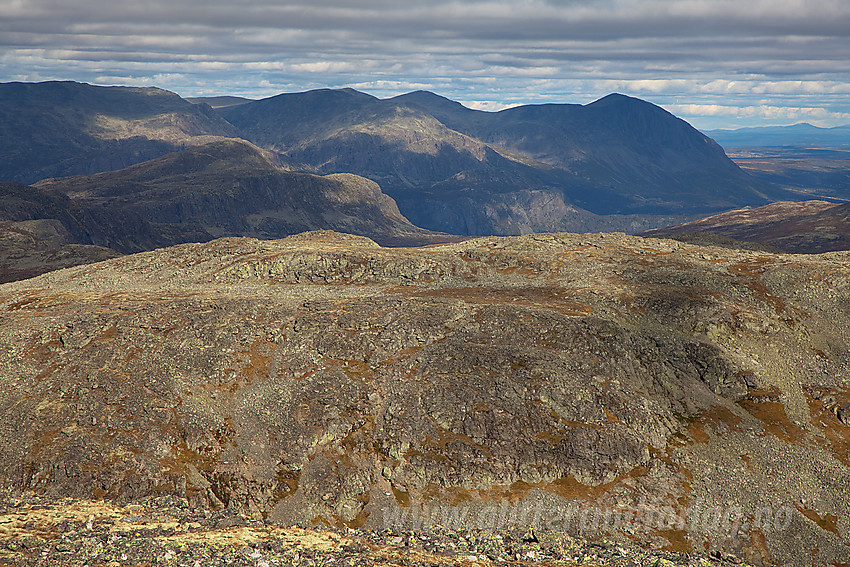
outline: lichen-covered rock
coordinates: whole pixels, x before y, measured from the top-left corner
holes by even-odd
[[[847,322],[850,318],[850,255],[786,256],[709,248],[622,235],[543,235],[482,239],[416,249],[385,249],[364,238],[320,231],[273,242],[230,238],[133,255],[0,286],[0,436],[0,478],[5,486],[55,497],[107,498],[123,504],[161,493],[187,499],[192,505],[290,524],[360,527],[459,525],[536,527],[643,540],[648,547],[730,553],[756,564],[811,564],[801,549],[819,548],[823,560],[847,557],[850,447]]]

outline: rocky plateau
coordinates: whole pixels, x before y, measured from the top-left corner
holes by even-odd
[[[843,566],[850,555],[850,367],[850,254],[793,255],[697,246],[671,240],[611,234],[542,234],[507,238],[487,237],[417,248],[384,248],[367,238],[322,231],[269,241],[231,237],[165,248],[79,266],[0,286],[0,436],[0,479],[7,503],[3,526],[32,498],[65,499],[121,507],[171,497],[194,514],[235,515],[263,526],[326,526],[367,536],[398,529],[396,547],[413,534],[444,529],[466,534],[482,532],[547,543],[538,549],[468,553],[454,535],[441,539],[447,563],[573,561],[586,555],[548,552],[572,537],[661,554],[618,564],[707,564],[729,558],[755,565]],[[80,515],[50,533],[68,539],[65,551],[98,544]],[[63,552],[45,534],[20,561],[45,564]],[[140,524],[160,522],[146,507]]]

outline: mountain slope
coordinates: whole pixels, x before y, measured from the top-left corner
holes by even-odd
[[[61,233],[67,236],[65,244],[96,245],[124,253],[136,252],[188,241],[183,239],[165,237],[148,222],[132,211],[109,203],[99,204],[95,206],[73,199],[58,191],[11,183],[0,183],[0,221],[23,222],[49,220],[58,222],[61,227]],[[48,242],[36,244],[37,249],[44,245],[52,247]],[[53,240],[55,236],[49,236],[48,240]]]
[[[276,241],[229,238],[141,253],[0,286],[0,383],[0,488],[129,502],[149,496],[185,497],[193,508],[204,506],[290,524],[385,528],[441,526],[472,531],[510,526],[541,537],[557,529],[600,540],[606,546],[628,541],[666,550],[726,552],[755,565],[811,566],[811,548],[823,564],[840,563],[848,556],[850,485],[850,301],[850,260],[846,253],[798,256],[735,251],[620,235],[545,235],[482,239],[422,248],[384,249],[364,238],[319,231]]]
[[[29,183],[49,177],[91,173],[116,169],[157,157],[191,143],[210,141],[210,137],[236,137],[235,129],[205,105],[193,105],[173,93],[156,88],[104,87],[71,82],[48,82],[44,83],[0,83],[0,181],[15,181]]]
[[[590,180],[590,184],[566,190],[571,201],[596,213],[690,209],[709,209],[722,208],[733,202],[765,202],[764,187],[747,176],[724,154],[722,148],[682,120],[648,102],[618,94],[611,94],[585,106],[554,104],[521,106],[494,113],[478,112],[447,104],[438,97],[419,92],[394,99],[411,101],[432,111],[449,125],[496,147],[503,148],[573,173],[576,178]]]
[[[101,246],[78,244],[62,223],[55,219],[41,219],[20,222],[0,221],[0,284],[33,277],[46,272],[79,265],[92,263],[120,256],[116,251]]]
[[[545,105],[517,107],[496,113],[473,111],[437,95],[420,91],[382,101],[351,89],[340,91],[326,90],[284,95],[220,110],[248,139],[327,172],[348,171],[374,179],[398,202],[402,212],[418,225],[464,234],[524,232],[572,228],[590,223],[595,215],[687,215],[752,204],[766,204],[782,193],[749,177],[725,156],[720,147],[685,123],[654,105],[621,95],[611,95],[588,105]],[[511,202],[559,202],[550,210],[542,206],[517,217]]]
[[[207,236],[196,240],[228,235],[276,238],[312,229],[332,229],[369,236],[381,242],[390,244],[430,242],[446,238],[415,227],[401,215],[392,199],[383,194],[375,182],[350,174],[316,175],[286,171],[273,163],[261,150],[243,141],[227,140],[190,148],[121,170],[93,175],[46,180],[38,184],[38,188],[65,193],[75,202],[90,208],[111,207],[128,211],[154,225],[162,232],[194,233]]]
[[[708,233],[745,241],[761,243],[792,253],[819,253],[844,250],[850,250],[850,204],[838,204],[815,200],[799,202],[780,202],[757,208],[732,211],[679,225],[647,231],[646,236],[662,236],[695,233]]]

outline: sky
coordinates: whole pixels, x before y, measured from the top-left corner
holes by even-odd
[[[614,91],[652,101],[703,130],[807,122],[823,127],[850,124],[850,0],[520,0],[455,2],[439,0],[291,1],[245,0],[0,0],[0,82],[68,80],[107,85],[156,86],[187,96],[235,95],[258,98],[318,88],[352,87],[382,98],[424,88],[481,110],[496,110],[520,104],[547,103],[588,103]]]

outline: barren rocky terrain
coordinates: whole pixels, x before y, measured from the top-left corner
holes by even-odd
[[[467,532],[560,534],[672,554],[685,564],[730,556],[755,565],[842,565],[850,553],[850,432],[849,253],[800,256],[713,248],[619,234],[489,237],[421,248],[384,249],[367,238],[314,231],[274,242],[235,237],[182,245],[71,268],[0,286],[0,436],[0,481],[9,494],[6,515],[30,498],[100,500],[123,506],[174,497],[196,513],[241,515],[261,526],[329,526],[368,535],[391,529],[407,535],[442,529]],[[56,531],[80,543],[82,515]],[[33,542],[37,562],[62,550]],[[645,559],[663,566],[673,556]],[[559,559],[544,549],[538,559]]]
[[[122,506],[103,501],[85,501],[70,499],[47,499],[30,494],[12,499],[0,512],[0,564],[57,566],[96,565],[196,565],[229,567],[278,565],[343,567],[362,566],[444,566],[482,567],[490,565],[538,565],[550,567],[635,567],[648,564],[660,567],[721,567],[742,564],[735,556],[719,553],[681,553],[648,549],[605,539],[590,541],[560,532],[542,532],[529,528],[510,528],[497,531],[457,530],[437,526],[416,530],[393,528],[366,531],[324,526],[313,528],[286,527],[269,524],[226,510],[215,511],[189,506],[184,498],[162,496]]]
[[[745,247],[760,244],[774,251],[809,254],[846,250],[850,249],[850,205],[816,200],[797,202],[782,201],[761,207],[734,210],[674,226],[646,231],[645,236],[668,236],[699,242],[706,242],[714,238],[733,238],[732,246]]]

